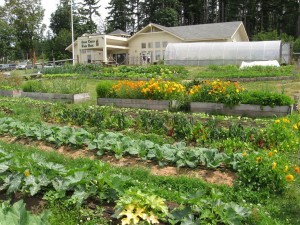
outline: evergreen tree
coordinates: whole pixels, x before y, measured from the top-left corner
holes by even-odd
[[[78,8],[78,10],[80,17],[81,21],[80,21],[83,25],[84,23],[86,28],[88,32],[89,33],[95,33],[97,29],[97,26],[93,19],[93,16],[100,16],[98,9],[101,7],[97,4],[99,4],[100,0],[85,0],[81,3],[78,3],[82,6]]]

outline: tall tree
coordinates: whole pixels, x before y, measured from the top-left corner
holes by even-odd
[[[97,29],[97,26],[93,19],[93,16],[100,16],[98,9],[101,7],[97,4],[99,4],[100,0],[83,0],[83,2],[78,4],[80,4],[80,7],[78,8],[79,16],[80,14],[81,23],[85,24],[86,28],[89,33],[95,33]]]
[[[117,29],[120,29],[124,31],[127,31],[128,24],[129,24],[131,20],[130,16],[130,12],[128,6],[128,0],[112,0],[109,2],[109,6],[107,8],[109,11],[109,15],[107,18],[107,31],[105,32],[110,32]]]
[[[16,31],[16,35],[17,43],[24,54],[27,54],[30,58],[34,57],[34,51],[36,43],[41,39],[41,35],[46,27],[42,25],[42,21],[44,13],[44,10],[41,5],[41,0],[6,0],[5,5],[6,13],[7,11],[6,17],[8,18],[8,22],[14,27]]]
[[[7,60],[9,57],[10,59],[14,57],[14,49],[13,45],[14,45],[16,40],[15,37],[15,29],[7,23],[8,22],[3,19],[0,19],[0,56],[2,63],[4,58]]]

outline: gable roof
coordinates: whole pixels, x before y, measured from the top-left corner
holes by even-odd
[[[129,34],[119,29],[113,31],[109,33],[107,34],[109,35],[122,35],[131,36]]]
[[[185,41],[205,40],[214,39],[227,39],[232,37],[237,31],[243,24],[240,20],[235,22],[212,23],[208,24],[190,25],[185,26],[167,27],[153,23],[151,23],[139,32],[137,34],[144,30],[146,27],[150,26],[154,26],[161,30],[165,31]]]

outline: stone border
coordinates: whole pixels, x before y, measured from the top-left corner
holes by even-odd
[[[90,99],[90,95],[88,93],[70,94],[49,93],[31,92],[22,92],[21,96],[24,97],[26,97],[38,100],[50,101],[68,103],[76,103],[83,102],[89,99]]]
[[[22,91],[20,90],[0,90],[0,96],[11,97],[21,97],[21,95]]]
[[[258,117],[285,116],[291,114],[293,110],[293,106],[276,106],[272,107],[268,106],[253,105],[247,104],[242,104],[230,107],[220,103],[212,103],[196,102],[192,102],[191,105],[191,112],[195,112],[214,113],[226,115],[244,116],[251,117]]]

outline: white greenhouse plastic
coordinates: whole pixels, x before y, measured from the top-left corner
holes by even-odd
[[[164,57],[164,61],[166,65],[191,65],[200,66],[213,64],[218,65],[224,65],[228,64],[239,65],[244,61],[248,62],[255,61],[259,61],[276,60],[280,62],[281,54],[281,41],[260,41],[258,42],[206,42],[184,43],[169,43],[167,46]]]

